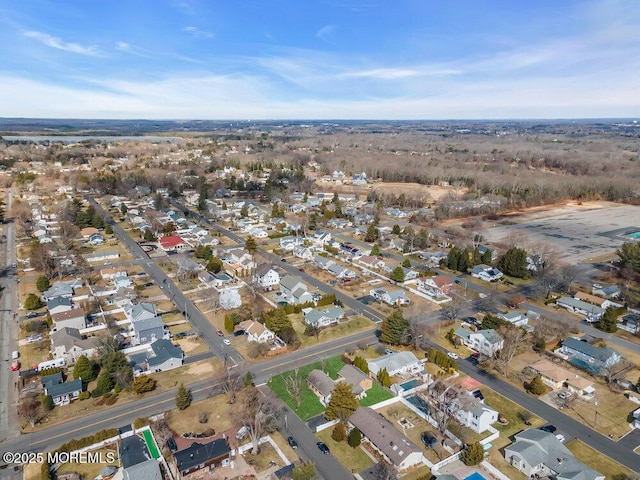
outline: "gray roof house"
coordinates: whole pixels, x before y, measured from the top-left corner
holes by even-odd
[[[47,290],[42,293],[42,298],[44,301],[48,301],[54,298],[59,297],[71,298],[74,293],[74,289],[72,285],[66,282],[56,282]]]
[[[559,350],[560,353],[578,358],[583,361],[598,368],[611,366],[621,360],[621,355],[611,347],[597,347],[588,343],[572,337],[564,340]]]
[[[152,458],[143,462],[131,466],[123,470],[123,476],[124,480],[161,480],[163,479],[158,460]]]
[[[164,371],[179,367],[183,364],[184,353],[180,347],[174,345],[171,341],[164,339],[160,339],[150,344],[151,353],[147,357],[147,361],[150,370],[157,372]]]
[[[410,440],[402,433],[387,419],[372,409],[367,407],[360,407],[351,416],[349,421],[352,425],[360,430],[365,440],[369,442],[377,451],[399,470],[404,470],[415,465],[421,464],[423,460],[422,449]]]
[[[165,333],[165,328],[162,319],[158,315],[150,318],[144,318],[137,320],[132,320],[131,323],[134,335],[132,340],[132,344],[137,345],[147,343],[152,343],[163,338]]]
[[[338,381],[343,381],[353,386],[352,389],[358,399],[360,399],[366,396],[366,391],[373,387],[372,379],[358,368],[351,365],[347,364],[338,371]]]
[[[345,312],[341,307],[335,305],[323,310],[319,310],[310,308],[304,310],[304,322],[308,325],[319,327],[323,327],[338,323],[344,316]]]
[[[556,300],[556,304],[564,308],[573,313],[584,315],[588,322],[597,322],[604,312],[604,309],[590,303],[571,297],[563,297]]]
[[[320,268],[324,269],[328,269],[330,266],[335,264],[336,263],[332,260],[326,257],[319,255],[317,255],[314,259],[315,264]]]
[[[224,465],[229,462],[231,450],[225,438],[221,438],[212,441],[206,444],[194,443],[189,447],[179,451],[174,454],[174,460],[179,474],[179,478],[193,478],[189,475],[199,471],[208,471],[212,470],[217,466]]]
[[[52,316],[53,315],[61,312],[65,312],[73,308],[73,303],[71,299],[66,297],[55,297],[47,302],[47,308]]]
[[[54,359],[64,358],[66,364],[74,364],[80,356],[85,355],[90,358],[94,353],[96,341],[96,337],[88,338],[83,338],[78,329],[69,327],[64,327],[50,334],[51,348]]]
[[[418,359],[412,352],[405,351],[401,351],[382,356],[372,360],[368,361],[368,365],[371,375],[377,375],[380,370],[386,369],[390,375],[409,373],[417,373],[423,369],[421,362]]]
[[[60,406],[69,404],[73,400],[77,398],[82,391],[82,380],[80,378],[69,382],[59,383],[49,383],[45,384],[45,394],[51,396],[54,404]]]
[[[571,452],[551,433],[536,429],[529,429],[515,435],[515,442],[505,448],[504,453],[505,459],[514,467],[523,473],[529,478],[538,477],[548,477],[560,480],[604,480],[606,476],[592,469],[575,458]]]
[[[307,291],[307,287],[300,276],[296,276],[288,274],[281,278],[280,283],[280,291],[286,296],[291,296],[294,291],[299,288],[302,288]]]
[[[493,329],[485,329],[474,332],[463,327],[459,327],[454,332],[454,338],[459,340],[463,344],[469,348],[482,354],[491,357],[501,350],[504,344],[503,338]]]
[[[124,307],[124,312],[127,318],[131,321],[141,320],[147,318],[152,318],[157,315],[156,308],[155,304],[147,303],[140,303],[133,305],[128,305]]]
[[[314,392],[318,397],[321,403],[326,406],[330,401],[332,392],[333,392],[335,385],[334,381],[326,374],[320,370],[314,369],[307,375],[307,384],[310,390]]]

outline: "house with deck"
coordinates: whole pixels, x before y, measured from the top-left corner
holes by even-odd
[[[463,327],[459,327],[454,332],[454,340],[459,342],[467,347],[488,357],[492,357],[504,346],[504,339],[493,329],[487,329],[479,330],[475,332]]]

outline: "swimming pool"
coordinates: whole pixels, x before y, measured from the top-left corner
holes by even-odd
[[[400,386],[404,391],[410,390],[418,386],[420,382],[416,379],[411,380],[404,383],[400,384]]]
[[[633,239],[640,239],[640,231],[639,231],[626,235],[629,237]]]
[[[581,369],[596,373],[599,371],[599,368],[586,362],[581,359],[577,358],[573,358],[569,360],[569,364],[570,363]]]
[[[465,480],[486,480],[480,473],[476,472],[474,472],[474,473],[464,479]]]

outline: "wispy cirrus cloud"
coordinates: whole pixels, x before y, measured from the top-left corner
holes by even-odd
[[[150,58],[154,57],[150,52],[145,49],[131,45],[131,44],[121,41],[117,41],[115,47],[116,50],[125,53],[141,57]]]
[[[82,55],[94,56],[98,56],[99,52],[95,46],[86,46],[73,42],[66,42],[59,38],[43,32],[35,31],[27,31],[22,33],[26,37],[34,39],[49,47]]]
[[[181,30],[197,38],[213,38],[214,36],[215,35],[211,32],[204,30],[201,29],[195,26],[187,26]]]
[[[316,32],[315,36],[320,39],[324,41],[329,43],[332,39],[334,33],[337,28],[337,25],[327,25],[322,28]]]

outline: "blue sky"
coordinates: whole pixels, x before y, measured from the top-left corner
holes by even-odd
[[[640,116],[640,2],[636,0],[508,0],[148,0],[5,0],[0,3],[0,117],[198,119],[435,119],[632,117]]]

